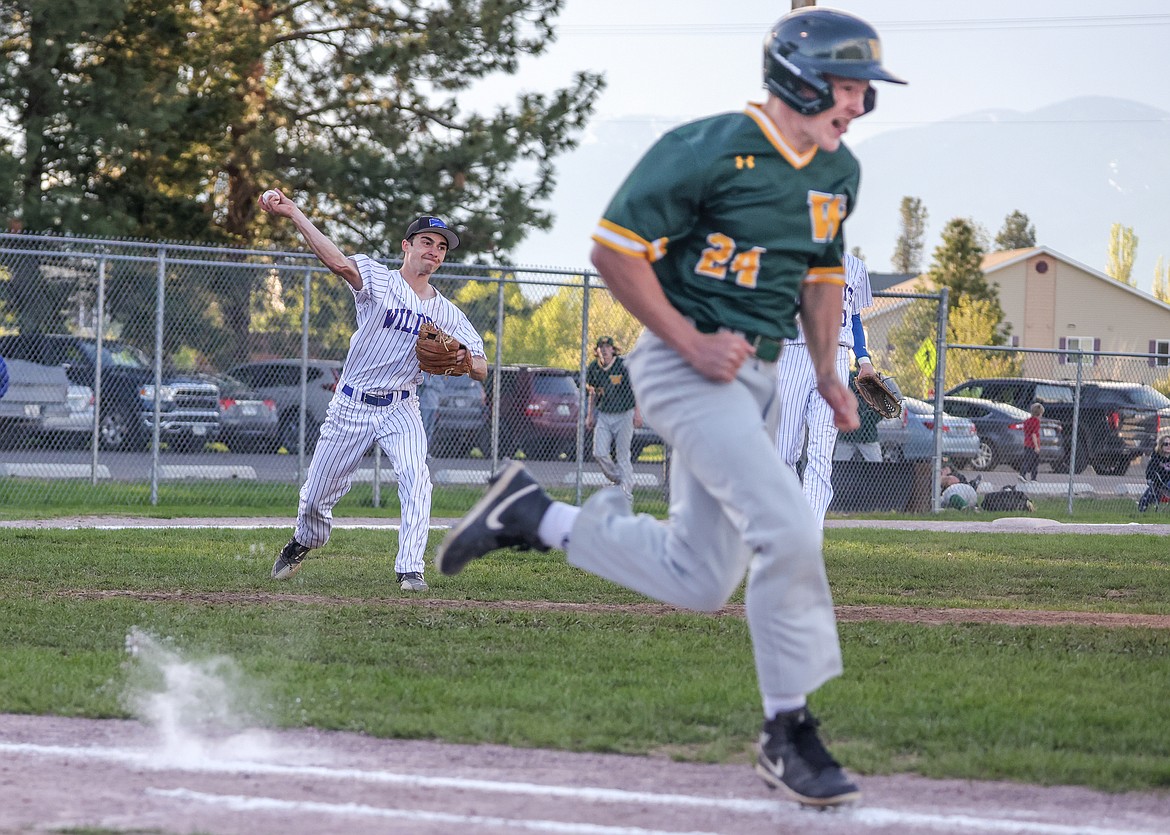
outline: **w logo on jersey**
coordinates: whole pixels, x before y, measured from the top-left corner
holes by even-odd
[[[808,202],[812,235],[812,240],[819,243],[827,243],[835,239],[838,234],[846,213],[846,195],[835,195],[811,190],[808,194]]]

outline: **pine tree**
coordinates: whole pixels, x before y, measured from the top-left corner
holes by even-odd
[[[901,230],[892,259],[892,267],[897,273],[914,274],[919,273],[924,247],[925,229],[929,214],[919,198],[904,196],[900,206]]]
[[[255,198],[271,183],[310,199],[334,235],[345,242],[387,244],[391,253],[408,221],[425,210],[444,214],[461,228],[464,253],[507,253],[533,228],[547,228],[552,220],[540,203],[552,193],[555,157],[574,147],[604,83],[597,73],[579,72],[567,86],[547,94],[529,93],[487,115],[462,110],[458,96],[484,77],[515,72],[521,56],[542,54],[555,37],[553,23],[562,0],[506,4],[484,0],[452,0],[437,4],[415,0],[390,6],[382,0],[314,0],[276,5],[269,0],[74,0],[24,0],[25,13],[4,18],[0,55],[14,71],[0,89],[20,116],[25,152],[21,219],[26,229],[111,233],[164,238],[261,244],[274,230],[259,220]]]
[[[274,184],[297,199],[325,231],[345,248],[394,256],[405,226],[420,213],[440,214],[461,232],[460,259],[503,259],[532,231],[553,224],[545,203],[554,189],[556,158],[576,145],[605,82],[598,73],[580,72],[549,93],[527,92],[486,114],[465,110],[459,97],[488,76],[515,73],[522,57],[542,54],[556,38],[553,24],[564,0],[501,3],[496,0],[402,0],[306,0],[280,4],[267,0],[0,0],[0,58],[9,70],[0,74],[0,96],[13,114],[22,141],[0,146],[0,170],[17,174],[0,183],[0,204],[28,230],[249,245],[301,245],[290,225],[270,223],[257,209],[257,196]],[[184,308],[212,313],[200,337],[210,346],[245,345],[256,272],[220,269],[203,285],[191,284]],[[124,322],[135,320],[145,278],[128,269],[124,294],[111,287],[111,313]]]
[[[1025,213],[1015,210],[1005,218],[1004,225],[996,236],[995,243],[997,251],[1031,248],[1036,246],[1036,230]]]
[[[927,274],[936,286],[950,287],[952,307],[965,297],[976,299],[991,299],[995,297],[994,291],[987,282],[981,266],[985,251],[978,242],[978,230],[969,219],[955,218],[948,222],[942,233],[942,240],[934,251],[931,264]]]

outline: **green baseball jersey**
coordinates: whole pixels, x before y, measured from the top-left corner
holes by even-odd
[[[586,383],[596,391],[596,407],[598,411],[609,413],[623,412],[634,408],[636,404],[635,397],[624,362],[620,356],[615,356],[609,368],[603,368],[597,360],[591,362],[586,371]]]
[[[815,149],[802,154],[795,152],[759,105],[749,105],[743,113],[726,113],[683,125],[662,137],[635,166],[607,208],[592,239],[620,252],[648,258],[672,306],[701,326],[721,326],[774,338],[794,338],[800,290],[804,280],[844,283],[842,224],[855,203],[859,180],[859,163],[843,144],[834,154]]]

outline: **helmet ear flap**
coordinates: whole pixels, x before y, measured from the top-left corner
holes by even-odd
[[[876,104],[877,90],[871,85],[867,90],[864,96],[863,104],[864,108],[864,113],[868,113],[875,109]]]
[[[766,51],[765,60],[765,88],[783,101],[791,108],[802,115],[809,116],[825,111],[833,106],[834,100],[831,84],[824,78],[811,73],[800,76],[782,67],[783,58],[772,55]]]

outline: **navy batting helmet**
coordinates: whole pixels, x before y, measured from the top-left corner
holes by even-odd
[[[764,56],[764,86],[791,108],[804,115],[813,115],[829,109],[834,103],[832,88],[827,75],[853,79],[878,80],[901,84],[907,83],[881,67],[880,43],[876,30],[864,20],[851,14],[826,8],[806,7],[787,14],[774,24],[765,41]],[[876,92],[871,88],[865,97],[865,113],[871,112],[876,102]]]

